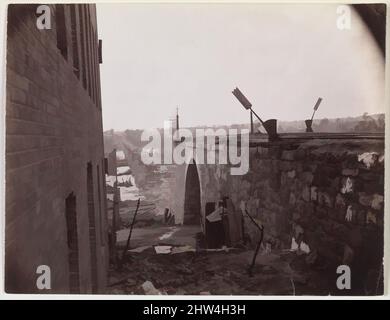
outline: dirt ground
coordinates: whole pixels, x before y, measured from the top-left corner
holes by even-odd
[[[268,252],[260,249],[253,272],[253,276],[249,276],[248,269],[255,251],[244,248],[227,248],[215,251],[200,250],[194,247],[194,234],[196,230],[184,230],[179,227],[164,227],[162,228],[150,228],[146,230],[135,230],[135,237],[121,269],[111,266],[109,281],[108,294],[137,294],[200,295],[204,294],[221,295],[329,295],[327,287],[329,280],[324,278],[320,270],[314,271],[309,269],[305,263],[306,255],[286,250]],[[155,246],[162,246],[170,247],[171,252],[157,254]],[[123,243],[128,233],[125,229],[119,237],[119,243]]]

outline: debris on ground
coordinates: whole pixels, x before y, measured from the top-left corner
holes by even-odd
[[[171,253],[172,247],[173,246],[154,246],[155,252],[158,254],[167,254]]]
[[[152,247],[150,246],[140,246],[142,247],[138,247],[133,249],[128,250],[129,253],[140,253]]]
[[[183,246],[173,247],[171,253],[174,254],[189,252],[195,252],[195,249],[193,247],[186,245],[187,246]]]
[[[149,281],[145,281],[141,286],[144,291],[146,295],[161,295],[162,293],[154,287],[153,283]]]
[[[299,255],[288,250],[273,250],[271,254],[264,251],[257,257],[253,272],[253,277],[249,277],[246,271],[253,258],[253,250],[244,248],[225,251],[226,248],[217,250],[195,250],[190,246],[183,246],[171,247],[169,254],[157,254],[155,248],[160,246],[155,246],[154,250],[150,248],[137,253],[129,254],[121,270],[111,269],[111,279],[118,281],[109,287],[109,293],[119,294],[156,295],[197,295],[201,294],[224,295],[280,295],[329,294],[325,287],[318,284],[322,272],[313,273],[305,260],[309,255]],[[310,258],[314,258],[314,252],[310,253]]]

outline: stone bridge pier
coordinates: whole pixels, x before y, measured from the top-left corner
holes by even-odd
[[[234,246],[240,242],[255,244],[258,236],[258,231],[243,211],[244,207],[260,223],[264,225],[264,244],[269,250],[299,248],[315,259],[322,256],[328,263],[336,265],[353,263],[360,266],[359,270],[381,267],[383,253],[384,193],[384,136],[371,135],[359,136],[351,134],[338,135],[334,134],[313,134],[309,137],[303,135],[287,136],[274,143],[250,137],[250,151],[249,172],[241,176],[230,175],[229,165],[206,164],[198,164],[196,150],[190,163],[177,166],[175,172],[175,182],[172,186],[172,208],[176,217],[176,223],[189,224],[200,224],[206,239],[211,230],[207,229],[205,217],[217,206],[218,200],[227,199],[228,222],[224,222],[225,237],[231,231],[237,233],[233,239],[225,239],[225,244]]]

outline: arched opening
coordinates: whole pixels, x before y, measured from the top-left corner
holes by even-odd
[[[196,225],[200,224],[201,210],[200,187],[200,183],[199,176],[196,164],[193,159],[192,162],[188,165],[185,184],[185,190],[184,211],[183,224],[188,225]]]
[[[76,201],[76,197],[72,192],[65,200],[65,209],[67,232],[68,255],[69,271],[69,285],[70,293],[76,294],[80,293],[79,274],[79,250],[78,243],[77,222]]]

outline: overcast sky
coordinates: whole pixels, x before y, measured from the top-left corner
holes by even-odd
[[[384,61],[371,35],[356,13],[352,11],[351,30],[339,30],[336,24],[337,18],[336,5],[330,4],[325,5],[211,4],[97,4],[99,36],[103,41],[103,63],[101,67],[101,78],[104,128],[117,130],[141,128],[162,127],[163,121],[173,116],[178,105],[182,126],[245,123],[249,122],[249,114],[236,100],[231,92],[237,85],[243,92],[263,119],[299,120],[309,118],[317,98],[321,96],[323,101],[317,113],[318,118],[326,117],[332,118],[361,115],[365,112],[374,113],[383,112],[384,84]]]

